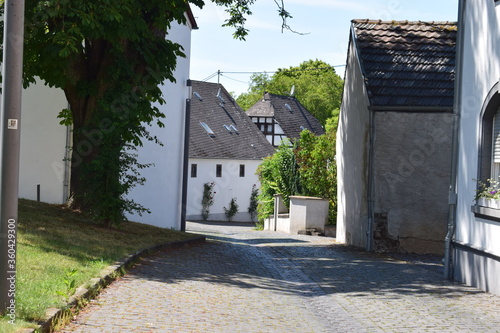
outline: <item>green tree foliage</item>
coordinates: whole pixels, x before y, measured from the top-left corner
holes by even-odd
[[[299,166],[299,175],[302,186],[302,195],[320,197],[328,199],[330,204],[329,214],[330,216],[329,220],[333,223],[336,219],[336,204],[337,200],[336,195],[337,190],[336,181],[337,176],[336,172],[335,151],[335,131],[327,131],[324,135],[316,136],[308,130],[303,130],[294,153],[296,159]]]
[[[162,96],[159,86],[164,81],[175,81],[174,73],[177,58],[184,56],[182,46],[167,39],[172,22],[186,23],[185,12],[189,3],[202,8],[204,0],[102,0],[98,1],[80,0],[25,0],[24,80],[25,86],[34,83],[39,78],[51,87],[59,88],[63,90],[70,106],[69,110],[63,110],[60,115],[61,123],[73,126],[72,167],[70,185],[72,207],[87,211],[108,225],[121,221],[125,212],[144,212],[148,209],[124,199],[131,187],[144,181],[139,175],[139,170],[148,166],[138,164],[133,152],[127,146],[139,147],[144,139],[159,142],[147,132],[146,125],[155,123],[163,127],[161,120],[164,116],[157,106],[165,103],[166,96]],[[246,16],[251,14],[250,7],[255,0],[211,0],[216,4],[225,7],[231,16],[223,25],[235,28],[234,38],[244,39],[248,32],[245,26]],[[289,14],[284,9],[283,3],[276,3],[284,23]],[[2,19],[0,23],[0,32],[4,32]],[[4,3],[0,8],[0,15],[4,13]]]
[[[271,156],[266,157],[258,168],[256,172],[259,178],[261,184],[259,197],[258,216],[259,221],[265,219],[268,215],[273,213],[273,199],[275,194],[281,194],[286,205],[289,205],[289,196],[300,194],[301,190],[300,178],[298,172],[298,167],[294,151],[286,141],[277,148],[276,153]]]
[[[281,194],[286,205],[289,205],[289,197],[293,195],[301,195],[327,198],[330,204],[329,215],[329,223],[334,224],[336,220],[336,175],[335,152],[335,127],[331,126],[325,135],[317,136],[307,130],[302,131],[300,139],[296,140],[294,146],[284,145],[280,146],[274,155],[267,157],[259,167],[257,173],[261,184],[258,211],[258,219],[261,221],[273,213],[273,198],[275,194]]]
[[[280,69],[270,78],[265,74],[254,74],[251,78],[251,82],[248,92],[238,96],[237,101],[242,108],[246,110],[262,97],[265,91],[275,94],[282,95],[289,95],[293,86],[295,97],[325,126],[326,120],[334,115],[334,110],[339,109],[340,107],[343,85],[343,81],[332,66],[320,60],[308,60],[295,67],[291,67],[287,69]]]
[[[254,73],[250,78],[250,85],[248,91],[239,95],[236,99],[238,104],[243,110],[247,110],[257,102],[261,98],[262,98],[266,90],[271,79],[268,74],[264,73]]]

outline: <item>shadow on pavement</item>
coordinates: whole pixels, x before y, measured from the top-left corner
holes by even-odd
[[[383,255],[368,253],[347,246],[335,244],[321,245],[289,237],[267,238],[251,237],[247,233],[244,239],[233,235],[217,235],[210,232],[206,243],[160,253],[146,259],[137,265],[130,273],[133,278],[150,279],[167,283],[177,283],[185,281],[202,281],[208,283],[240,288],[258,288],[284,294],[293,294],[305,297],[321,294],[347,294],[358,297],[369,297],[376,295],[391,299],[395,299],[408,295],[444,297],[448,298],[461,297],[465,293],[481,293],[481,291],[451,282],[442,278],[442,266],[436,263],[430,264],[400,260]]]

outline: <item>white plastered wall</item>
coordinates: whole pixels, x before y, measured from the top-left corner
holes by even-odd
[[[40,184],[40,200],[49,203],[65,203],[65,187],[67,175],[64,161],[67,143],[67,127],[59,124],[57,116],[61,110],[68,107],[63,91],[46,86],[38,79],[37,83],[24,90],[22,98],[21,123],[20,169],[19,192],[19,197],[33,200],[37,200],[37,185]]]
[[[188,182],[187,220],[201,220],[201,203],[204,185],[206,183],[214,182],[214,204],[210,208],[210,214],[208,220],[221,221],[226,221],[227,219],[224,213],[224,207],[229,208],[229,203],[231,198],[235,198],[239,207],[238,213],[232,221],[250,222],[251,220],[247,209],[250,203],[250,196],[254,183],[258,189],[260,184],[255,173],[262,160],[239,160],[217,159],[197,159],[191,158],[189,161],[189,169],[193,163],[197,165],[197,178],[189,177]],[[216,164],[222,164],[222,177],[216,177]],[[245,164],[245,177],[239,177],[240,164]]]
[[[180,229],[182,204],[181,200],[182,188],[186,100],[189,96],[189,89],[187,85],[189,74],[191,35],[190,27],[177,24],[173,24],[167,38],[182,45],[187,58],[178,58],[175,74],[176,83],[166,82],[161,87],[166,104],[157,106],[167,117],[161,120],[166,127],[162,128],[155,125],[149,127],[150,134],[157,137],[164,145],[160,146],[154,142],[144,141],[144,146],[139,148],[139,163],[155,163],[152,167],[141,170],[141,175],[146,178],[146,184],[132,189],[128,197],[147,208],[151,210],[151,214],[136,215],[128,215],[129,220],[167,228]]]
[[[500,222],[478,218],[471,210],[474,200],[476,185],[475,179],[478,175],[478,152],[481,121],[481,111],[484,106],[486,98],[500,78],[500,7],[495,8],[494,1],[470,0],[465,2],[465,23],[458,28],[463,30],[464,35],[463,54],[463,66],[457,70],[462,70],[462,75],[460,103],[460,128],[457,185],[458,198],[457,207],[456,234],[456,242],[473,248],[483,250],[500,257]],[[455,278],[460,281],[500,294],[500,263],[476,253],[457,248],[454,264]]]
[[[369,121],[368,100],[361,71],[354,46],[350,43],[343,99],[339,119],[336,148],[337,154],[337,205],[338,209],[337,218],[337,241],[360,247],[366,247],[366,233],[368,221],[367,193],[368,189],[368,169]]]

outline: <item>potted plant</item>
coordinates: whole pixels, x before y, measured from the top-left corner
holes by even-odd
[[[476,191],[475,201],[476,199],[479,206],[483,206],[491,208],[500,209],[500,182],[496,180],[491,179],[487,179],[487,182],[478,181],[478,188]]]

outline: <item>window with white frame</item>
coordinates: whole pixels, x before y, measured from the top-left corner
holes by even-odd
[[[477,179],[478,181],[477,190],[485,191],[482,185],[487,186],[491,185],[490,179],[499,180],[500,172],[500,95],[497,89],[492,89],[486,98],[481,114],[481,126],[478,157],[479,159]],[[497,206],[495,201],[489,200],[478,200],[476,205],[472,206],[472,210],[476,216],[491,220],[500,221],[500,210]]]
[[[269,143],[276,147],[280,145],[282,141],[286,139],[285,133],[277,121],[272,117],[252,117],[252,120],[254,123],[266,137]]]
[[[493,118],[492,139],[492,148],[491,169],[491,179],[499,180],[500,174],[500,107],[496,112]]]

